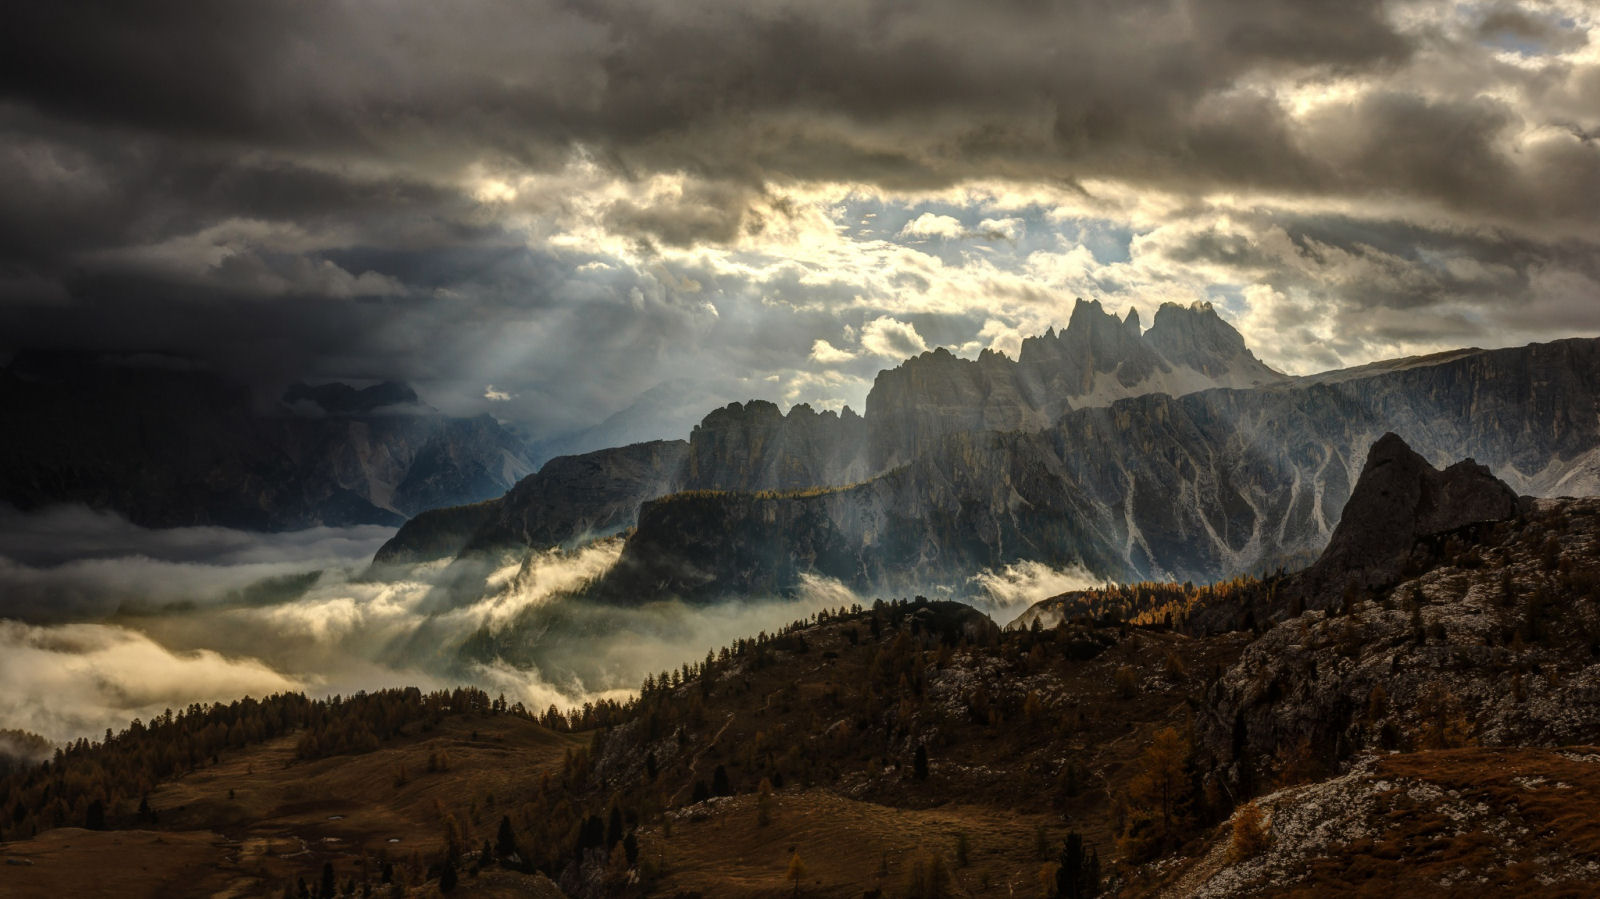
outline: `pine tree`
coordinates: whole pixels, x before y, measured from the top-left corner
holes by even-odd
[[[1062,899],[1084,899],[1097,895],[1099,890],[1098,856],[1086,853],[1081,835],[1073,831],[1066,838],[1059,856],[1056,874],[1056,895]]]
[[[446,894],[451,893],[458,886],[458,875],[454,858],[447,858],[439,880],[439,891]]]
[[[929,763],[928,754],[925,745],[919,744],[914,755],[913,770],[913,775],[916,780],[920,781],[924,781],[928,778],[929,772]]]
[[[519,855],[511,821],[508,815],[502,817],[498,828],[495,853],[500,859],[509,859]]]
[[[605,848],[609,852],[623,840],[623,824],[620,809],[614,805],[610,811],[605,841]]]
[[[85,828],[91,830],[104,830],[106,826],[105,821],[105,812],[104,801],[96,799],[88,805],[85,815]]]
[[[806,876],[807,870],[796,849],[792,854],[786,869],[786,879],[794,884],[794,896],[798,896],[800,885]]]

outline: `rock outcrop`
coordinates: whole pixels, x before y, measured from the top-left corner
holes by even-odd
[[[502,501],[498,498],[479,503],[426,510],[406,521],[394,535],[375,553],[374,565],[404,565],[455,557],[477,533],[498,515]]]
[[[1293,587],[1309,608],[1326,608],[1350,589],[1364,590],[1390,586],[1402,576],[1413,547],[1418,539],[1482,522],[1506,521],[1518,514],[1518,496],[1485,467],[1468,458],[1439,471],[1393,432],[1384,434],[1370,449],[1361,473],[1328,544],[1316,563],[1299,575]]]
[[[508,547],[569,548],[588,539],[612,535],[633,525],[641,502],[671,492],[678,487],[689,444],[681,440],[648,442],[548,461],[537,473],[520,481],[495,507],[487,521],[467,540],[464,553],[493,551]]]
[[[1510,521],[1474,525],[1418,539],[1410,550],[1417,572],[1387,588],[1361,594],[1326,611],[1312,609],[1276,625],[1251,644],[1212,689],[1196,734],[1235,784],[1245,788],[1265,782],[1286,759],[1330,770],[1363,749],[1432,748],[1470,743],[1493,746],[1586,744],[1600,740],[1600,720],[1588,713],[1600,697],[1600,499],[1537,500]]]

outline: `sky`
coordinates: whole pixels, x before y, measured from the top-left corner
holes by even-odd
[[[492,414],[537,436],[557,436],[650,408],[697,409],[751,397],[859,409],[876,371],[933,346],[1014,353],[1022,337],[1065,324],[1075,297],[1098,297],[1114,312],[1209,299],[1268,364],[1296,374],[1466,345],[1499,346],[1600,332],[1600,10],[1586,0],[1510,3],[1371,2],[1367,0],[928,0],[461,0],[215,3],[187,0],[22,0],[0,9],[0,355],[32,347],[186,355],[270,389],[293,380],[404,380],[446,412]]]

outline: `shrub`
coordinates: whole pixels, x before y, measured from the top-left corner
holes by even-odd
[[[1114,675],[1114,686],[1117,693],[1122,699],[1131,699],[1136,695],[1138,687],[1138,677],[1134,669],[1128,666],[1122,666],[1117,669]]]
[[[1264,851],[1270,844],[1271,838],[1264,824],[1264,815],[1257,803],[1250,801],[1239,807],[1234,816],[1232,837],[1229,850],[1230,861],[1238,862],[1252,858]]]

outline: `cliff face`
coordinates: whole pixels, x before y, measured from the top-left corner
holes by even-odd
[[[960,360],[942,349],[923,354],[879,375],[867,400],[870,450],[869,467],[878,472],[903,464],[932,447],[946,434],[977,430],[1039,430],[1069,410],[1102,406],[1119,399],[1151,393],[1179,396],[1213,387],[1254,387],[1285,381],[1286,377],[1262,364],[1245,347],[1242,337],[1206,303],[1184,308],[1172,303],[1162,306],[1150,331],[1141,333],[1136,313],[1120,321],[1095,301],[1079,300],[1065,330],[1023,340],[1017,362],[987,351],[975,361]]]
[[[860,488],[779,499],[744,493],[687,492],[647,502],[639,511],[639,528],[625,544],[620,560],[595,588],[597,597],[616,602],[640,602],[663,596],[675,596],[694,601],[709,601],[729,595],[772,595],[794,591],[806,574],[821,574],[856,584],[870,583],[873,573],[861,568],[867,561],[852,534],[871,524],[852,521],[852,509],[874,516],[876,504],[859,496]]]
[[[424,561],[459,554],[523,548],[572,547],[586,540],[616,533],[636,524],[641,504],[680,490],[789,491],[821,484],[841,484],[866,478],[864,421],[852,411],[817,413],[802,403],[785,415],[771,402],[732,403],[707,415],[687,441],[655,441],[552,459],[536,473],[525,478],[481,515],[454,514],[406,524],[374,561]]]
[[[375,553],[374,565],[402,565],[454,557],[477,532],[498,514],[502,500],[495,499],[473,504],[432,509],[422,512],[406,521],[394,535]]]
[[[958,585],[979,569],[1027,559],[1058,565],[1081,563],[1098,576],[1120,581],[1150,578],[1205,581],[1313,559],[1329,541],[1370,446],[1389,431],[1405,435],[1422,456],[1441,459],[1470,454],[1523,492],[1592,457],[1600,438],[1600,340],[1572,340],[1517,349],[1454,355],[1352,377],[1247,390],[1208,391],[1179,397],[1149,395],[1067,413],[1047,430],[1029,433],[987,431],[952,433],[908,464],[847,492],[763,499],[759,517],[747,496],[704,496],[693,520],[643,519],[626,552],[667,570],[680,563],[700,581],[695,596],[737,592],[733,585],[784,582],[766,569],[811,557],[810,545],[847,546],[850,561],[816,569],[868,589],[913,589],[919,585]],[[1476,469],[1447,476],[1425,492],[1438,508],[1449,507],[1452,484],[1474,480]],[[718,554],[717,542],[757,521],[763,525],[739,538],[767,548]],[[803,539],[767,522],[805,522]]]
[[[537,473],[523,479],[496,504],[491,514],[466,542],[464,552],[490,551],[510,547],[571,547],[586,539],[613,534],[632,525],[641,501],[668,493],[677,488],[689,446],[683,441],[655,441],[550,460]]]
[[[489,418],[453,419],[420,404],[408,386],[389,384],[358,391],[343,384],[293,389],[284,408],[258,412],[246,387],[204,372],[105,363],[97,360],[21,357],[0,375],[0,402],[9,423],[7,440],[0,442],[0,499],[24,509],[73,502],[120,513],[144,526],[220,525],[259,530],[297,529],[316,525],[393,524],[428,508],[497,497],[531,469],[520,440]]]
[[[758,491],[787,491],[819,486],[847,484],[865,479],[870,473],[867,468],[865,422],[847,406],[842,413],[828,411],[818,414],[807,404],[795,405],[786,416],[771,402],[753,400],[744,404],[734,403],[708,414],[691,433],[683,488]]]

